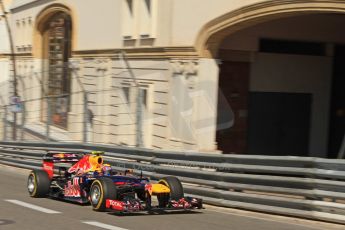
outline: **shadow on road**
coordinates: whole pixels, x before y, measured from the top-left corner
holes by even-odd
[[[0,226],[14,224],[15,222],[15,221],[4,219],[0,219]]]
[[[203,214],[202,212],[194,210],[177,210],[173,211],[169,210],[170,211],[160,210],[156,210],[147,212],[146,211],[129,213],[113,212],[109,212],[106,214],[111,215],[125,217],[137,216],[154,215],[170,215],[189,214]]]

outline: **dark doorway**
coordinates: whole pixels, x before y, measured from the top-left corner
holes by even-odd
[[[328,158],[336,158],[338,154],[345,132],[345,45],[340,45],[335,47],[334,65],[333,72],[332,92],[331,113],[330,117],[329,144],[329,153]]]
[[[223,61],[221,67],[219,79],[219,93],[217,125],[217,133],[216,138],[218,146],[224,153],[245,153],[247,149],[247,128],[248,100],[249,79],[250,69],[250,64],[246,62],[241,62]],[[226,125],[232,122],[229,119],[229,113],[227,105],[230,105],[234,116],[234,122],[232,128]]]
[[[312,98],[312,94],[294,93],[262,92],[251,92],[249,106],[250,114],[249,118],[248,143],[248,153],[251,154],[278,155],[289,155],[308,156],[309,144],[310,120]]]

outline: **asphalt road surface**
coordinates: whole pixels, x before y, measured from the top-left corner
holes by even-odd
[[[29,171],[0,165],[0,230],[54,230],[58,229],[89,230],[105,229],[112,230],[130,229],[131,230],[151,230],[160,229],[169,230],[176,229],[181,230],[185,229],[214,230],[222,229],[227,230],[322,230],[345,229],[345,226],[327,223],[273,215],[230,209],[207,206],[205,210],[184,213],[178,212],[169,212],[162,214],[135,214],[122,216],[111,213],[106,213],[94,212],[90,206],[83,206],[76,204],[45,198],[39,199],[29,197],[26,186],[26,180]]]

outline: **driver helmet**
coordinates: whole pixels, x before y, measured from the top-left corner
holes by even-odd
[[[110,165],[108,164],[104,164],[102,168],[103,174],[107,176],[110,176],[112,173],[112,169]]]

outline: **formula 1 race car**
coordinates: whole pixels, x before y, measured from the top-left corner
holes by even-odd
[[[178,178],[170,176],[163,178],[156,183],[151,183],[148,178],[141,176],[134,176],[129,170],[125,170],[123,173],[114,171],[111,166],[103,162],[102,152],[95,151],[88,154],[64,153],[47,153],[43,159],[43,170],[33,170],[29,175],[27,185],[29,193],[31,197],[43,197],[47,196],[83,204],[91,203],[93,210],[98,211],[112,210],[124,213],[131,212],[161,210],[177,210],[198,209],[202,209],[202,200],[197,198],[189,197],[185,197],[182,185]],[[156,196],[158,205],[154,206],[152,200],[152,196]]]

